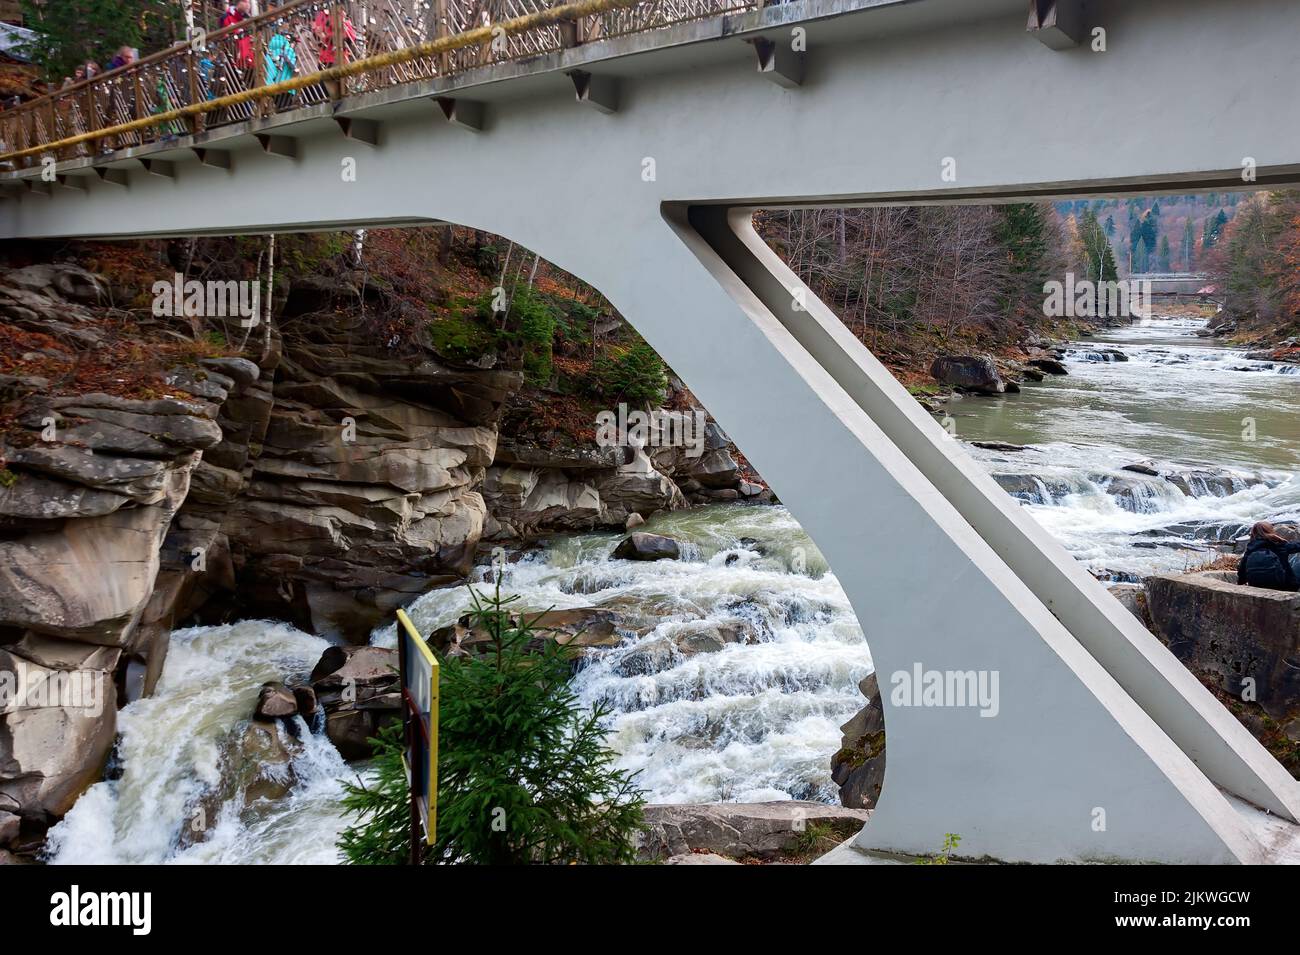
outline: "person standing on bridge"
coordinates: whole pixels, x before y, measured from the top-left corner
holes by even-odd
[[[265,58],[265,83],[271,85],[291,79],[297,71],[298,57],[292,38],[277,23],[267,44]],[[277,96],[276,101],[276,109],[286,109],[295,102],[296,90],[292,90]]]
[[[1267,522],[1259,522],[1252,527],[1246,549],[1238,567],[1238,584],[1277,590],[1294,591],[1300,588],[1300,583],[1291,559],[1293,555],[1300,555],[1300,542],[1289,542],[1279,534],[1273,525]]]
[[[251,69],[254,62],[252,43],[252,37],[245,32],[240,31],[233,34],[236,38],[236,63],[241,70]],[[218,24],[223,28],[236,25],[250,18],[250,0],[237,0],[234,4],[228,7]]]
[[[138,60],[138,51],[131,47],[125,45],[120,47],[116,54],[109,62],[107,69],[110,71],[132,64]]]
[[[313,21],[312,29],[317,45],[317,57],[321,70],[332,68],[341,61],[345,63],[352,59],[351,48],[356,44],[357,36],[353,25],[341,5],[320,10]],[[334,80],[323,83],[331,99],[338,99],[342,91],[342,82]],[[341,56],[336,48],[338,45],[342,46]],[[336,44],[336,34],[341,43]]]

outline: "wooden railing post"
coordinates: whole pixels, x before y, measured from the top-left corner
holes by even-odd
[[[434,0],[435,22],[435,38],[441,38],[449,34],[450,28],[448,20],[447,0]],[[437,71],[440,76],[446,76],[449,71],[449,54],[444,52],[437,56]]]
[[[144,119],[147,115],[146,105],[144,97],[144,86],[142,80],[141,70],[137,67],[131,70],[131,83],[134,94],[136,119]],[[144,144],[148,131],[147,129],[141,129],[137,134],[127,134],[128,137],[137,136],[140,144]],[[124,145],[128,146],[132,145],[129,139]]]
[[[331,10],[331,27],[333,39],[333,62],[330,66],[341,66],[345,62],[344,29],[344,12],[341,3],[336,3]],[[333,98],[340,99],[347,94],[347,78],[343,78],[333,84],[334,90],[332,94]]]
[[[56,141],[60,138],[57,131],[57,116],[55,108],[55,102],[52,98],[47,105],[47,135],[51,137],[48,141],[52,142]],[[56,151],[53,158],[58,159],[58,155]]]
[[[191,44],[187,52],[188,90],[188,106],[198,103],[204,94],[199,82],[200,60]],[[204,125],[204,114],[196,113],[189,117],[188,124],[191,135],[197,134],[203,131]]]
[[[266,55],[268,47],[267,32],[264,25],[259,25],[251,38],[251,47],[254,59],[253,68],[253,87],[260,87],[265,86],[267,81],[266,64]],[[272,114],[274,110],[274,104],[266,99],[258,99],[254,105],[254,118],[262,118]]]
[[[99,128],[98,118],[95,106],[95,82],[89,77],[84,93],[84,107],[86,132],[93,132]],[[93,157],[98,151],[98,138],[93,138],[87,142],[87,153]]]

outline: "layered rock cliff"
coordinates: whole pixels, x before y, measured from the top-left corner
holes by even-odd
[[[347,643],[364,643],[373,628],[425,590],[464,580],[479,548],[557,532],[622,527],[635,515],[725,499],[770,500],[770,492],[746,477],[726,436],[710,421],[694,454],[661,438],[686,414],[706,420],[698,410],[654,412],[650,442],[608,447],[581,440],[562,452],[528,434],[501,433],[504,409],[525,387],[519,371],[455,365],[418,346],[395,352],[317,288],[313,308],[244,339],[243,348],[200,346],[175,329],[127,324],[104,280],[74,265],[41,265],[0,273],[0,632],[0,743],[0,828],[10,846],[30,845],[99,776],[113,745],[115,708],[152,691],[161,673],[173,627],[244,617],[272,617]],[[64,692],[53,700],[29,692],[38,683]]]

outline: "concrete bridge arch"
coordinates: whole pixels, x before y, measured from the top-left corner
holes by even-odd
[[[1088,16],[1106,26],[1112,55],[1046,47],[1024,32],[1024,4],[1010,0],[806,0],[760,11],[746,22],[684,25],[672,42],[564,52],[441,89],[367,95],[346,108],[379,130],[375,146],[341,136],[329,106],[203,135],[202,148],[227,153],[227,167],[200,164],[187,143],[156,144],[112,160],[118,181],[87,177],[86,188],[25,195],[0,205],[0,233],[10,236],[124,236],[247,232],[451,222],[504,234],[599,288],[686,381],[763,473],[827,556],[863,624],[881,675],[891,752],[882,800],[858,843],[876,849],[929,853],[948,831],[962,834],[962,853],[1020,861],[1135,859],[1168,862],[1262,862],[1266,852],[1225,791],[1293,822],[1300,816],[1297,784],[1221,706],[953,444],[868,352],[752,232],[750,209],[781,204],[983,202],[1020,198],[1239,188],[1242,155],[1259,158],[1257,185],[1300,180],[1291,37],[1300,32],[1300,9],[1279,0],[1088,5]],[[888,676],[921,665],[925,670],[998,672],[1001,700],[996,718],[972,708],[891,705]],[[755,75],[751,38],[783,42],[792,24],[808,29],[802,85],[787,88]],[[579,64],[613,82],[612,114],[577,104],[566,70]],[[429,99],[435,91],[474,105],[482,129],[456,128]],[[1132,102],[1139,78],[1154,75],[1185,92],[1173,105]],[[1203,65],[1226,48],[1250,67],[1209,75]],[[1107,142],[1098,143],[1097,117],[1124,115]],[[147,158],[174,164],[168,177],[140,170]],[[946,159],[955,160],[956,181],[942,178]]]

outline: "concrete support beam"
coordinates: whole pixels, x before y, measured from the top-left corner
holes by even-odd
[[[79,176],[58,175],[57,179],[57,183],[61,186],[68,189],[84,193],[88,191],[88,185],[84,178]]]
[[[100,167],[96,167],[95,172],[101,181],[124,187],[129,186],[129,175],[125,170]]]
[[[1031,0],[1027,28],[1028,32],[1049,48],[1056,50],[1063,50],[1079,46],[1086,34],[1081,0]]]
[[[174,166],[171,162],[160,160],[146,158],[141,160],[141,164],[146,172],[152,175],[167,178],[175,178],[175,173]]]
[[[192,150],[200,163],[207,166],[229,170],[231,166],[230,154],[228,151],[203,147],[193,147]]]
[[[592,74],[586,71],[576,70],[568,74],[574,86],[576,101],[592,107],[603,113],[610,114],[616,112],[618,107],[618,81],[610,76]]]
[[[752,42],[759,62],[757,68],[760,74],[783,88],[796,88],[802,84],[805,65],[805,52],[793,50],[788,40],[774,41],[759,37]]]
[[[370,146],[377,146],[379,142],[379,125],[376,121],[340,116],[335,116],[335,120],[340,130],[346,138],[360,142]]]
[[[48,198],[53,194],[53,184],[39,179],[28,179],[24,181],[26,193],[30,194],[43,196]]]
[[[484,108],[482,103],[458,98],[446,97],[436,97],[435,101],[447,121],[453,125],[475,132],[483,130],[484,122]]]
[[[288,136],[262,133],[257,133],[256,136],[266,154],[292,159],[298,158],[297,140]]]

